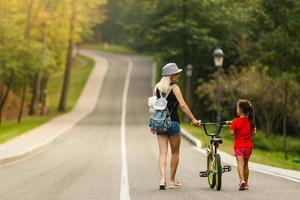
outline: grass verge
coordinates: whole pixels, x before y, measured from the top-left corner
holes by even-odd
[[[106,43],[86,43],[84,44],[80,44],[79,47],[82,48],[92,49],[96,50],[112,52],[117,53],[126,53],[124,54],[134,53],[134,51],[126,47],[118,45]]]
[[[24,133],[45,123],[54,117],[55,117],[62,113],[57,111],[57,108],[60,96],[63,78],[63,71],[54,75],[49,79],[48,88],[48,104],[49,114],[46,116],[25,116],[20,124],[14,121],[4,122],[0,127],[0,143],[4,143],[9,140]],[[80,56],[78,59],[82,61],[72,67],[71,78],[69,88],[69,94],[68,98],[67,111],[70,111],[75,105],[83,89],[88,78],[90,73],[95,65],[93,60],[84,56]]]
[[[300,140],[296,138],[288,138],[288,146],[291,148],[288,154],[289,159],[285,161],[283,151],[278,150],[282,144],[278,144],[283,140],[281,136],[265,136],[267,135],[259,130],[253,140],[254,142],[254,146],[253,153],[250,159],[253,162],[264,164],[271,166],[283,168],[287,169],[291,169],[300,171],[300,164],[293,162],[293,160],[299,158],[299,153],[298,148],[300,145]],[[221,150],[230,154],[233,154],[233,139],[227,127],[223,129],[222,134],[223,144],[219,145]],[[210,144],[210,137],[206,136],[202,128],[201,129],[194,127],[189,124],[182,124],[183,129],[184,128],[196,137],[201,140],[203,145]]]

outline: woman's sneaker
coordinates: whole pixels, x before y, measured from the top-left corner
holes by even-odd
[[[240,190],[245,190],[246,189],[246,185],[245,181],[242,181],[239,186],[239,190],[242,191]]]

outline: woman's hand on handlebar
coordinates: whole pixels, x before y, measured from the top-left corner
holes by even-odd
[[[201,120],[193,119],[192,122],[193,125],[197,127],[200,127],[201,125]]]

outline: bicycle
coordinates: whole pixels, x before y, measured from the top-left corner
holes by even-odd
[[[221,131],[222,127],[229,126],[231,123],[231,121],[224,121],[226,122],[216,123],[202,123],[200,122],[204,129],[206,135],[211,137],[210,144],[211,145],[205,145],[207,146],[206,151],[207,149],[207,170],[205,171],[200,171],[199,174],[200,177],[208,177],[208,181],[210,188],[214,188],[215,186],[218,191],[222,190],[221,189],[222,183],[222,174],[226,172],[230,172],[231,170],[231,166],[227,165],[222,166],[220,154],[218,154],[218,149],[219,145],[223,143],[221,136]],[[211,125],[219,126],[217,133],[208,133],[206,126],[208,126]]]

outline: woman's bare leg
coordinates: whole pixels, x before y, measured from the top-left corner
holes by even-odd
[[[169,139],[168,136],[164,135],[157,135],[158,142],[159,146],[159,166],[161,177],[161,184],[164,183],[165,183],[166,177],[166,161],[168,149],[168,143]]]
[[[170,136],[170,142],[171,150],[172,154],[170,168],[171,166],[170,175],[170,183],[173,184],[176,182],[176,178],[175,178],[178,165],[179,161],[179,152],[180,150],[181,136],[179,135],[175,136]]]

